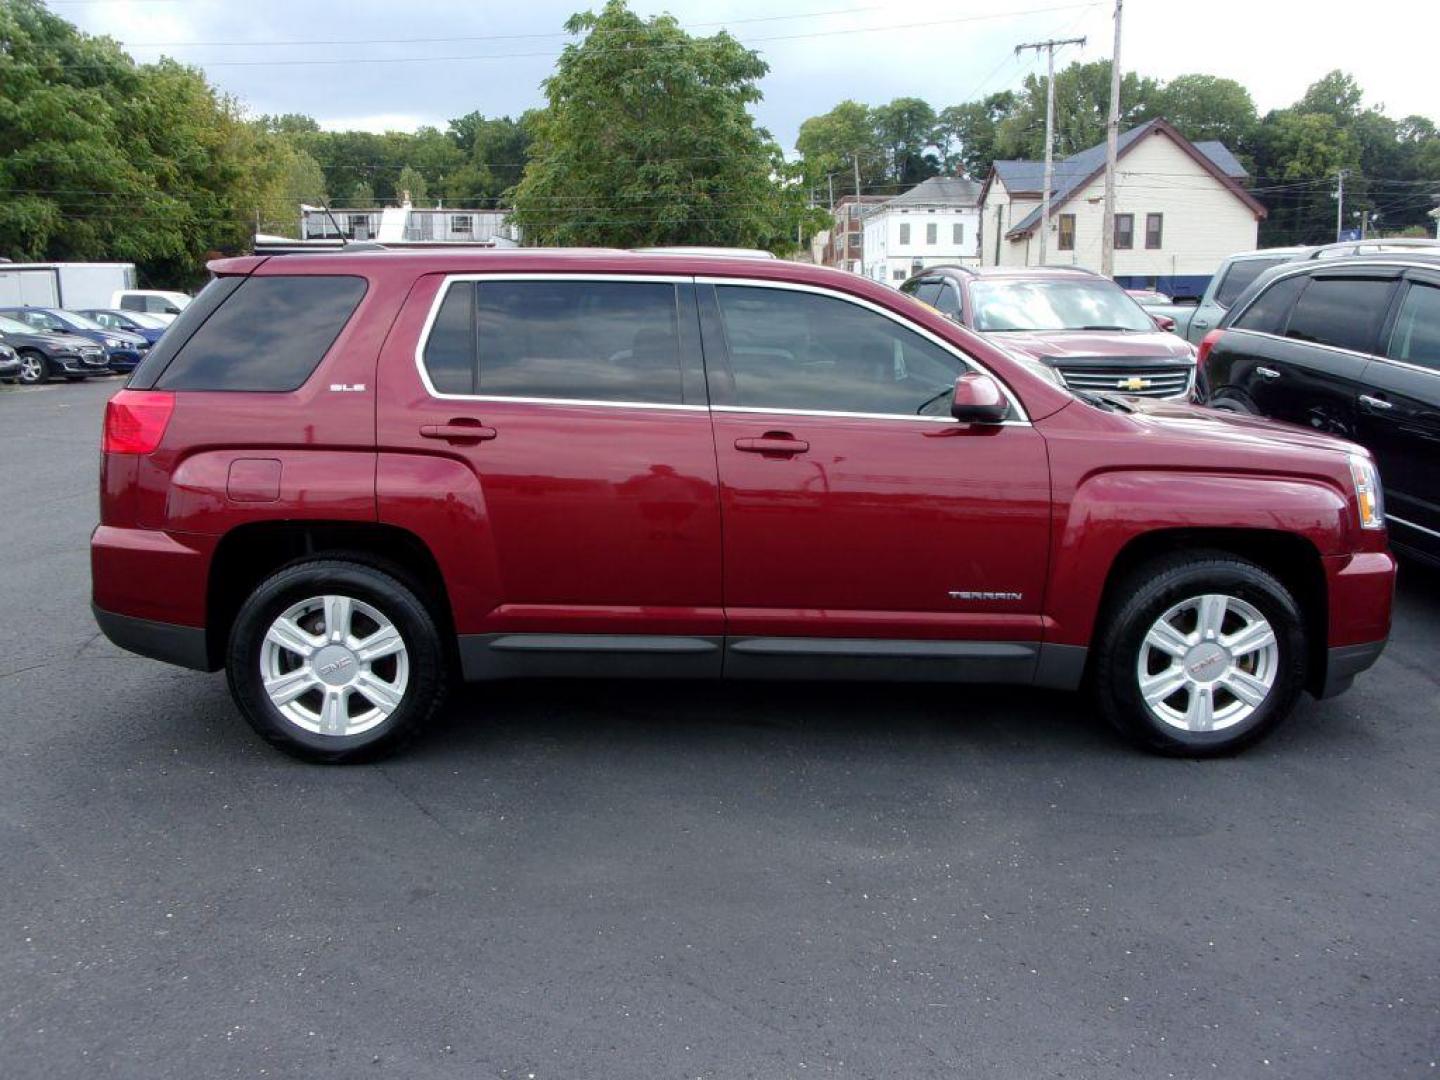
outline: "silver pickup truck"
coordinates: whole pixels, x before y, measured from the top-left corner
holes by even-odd
[[[1305,247],[1265,248],[1236,254],[1224,260],[1208,285],[1198,304],[1147,305],[1144,310],[1153,316],[1170,318],[1175,321],[1174,333],[1197,345],[1207,332],[1215,327],[1238,295],[1262,273],[1271,267],[1303,257],[1315,249]]]

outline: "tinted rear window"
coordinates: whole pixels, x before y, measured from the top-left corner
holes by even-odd
[[[1362,352],[1374,352],[1379,327],[1383,319],[1395,283],[1391,280],[1352,278],[1313,278],[1300,296],[1291,313],[1286,331],[1286,337]]]
[[[1305,274],[1283,279],[1264,289],[1259,295],[1234,322],[1234,328],[1276,334],[1283,333],[1291,309],[1309,279]]]
[[[365,279],[355,276],[295,276],[247,277],[180,347],[156,384],[161,389],[282,392],[298,389],[312,374],[357,307],[367,288]]]
[[[451,283],[421,354],[433,385],[440,393],[477,393],[493,396],[677,404],[683,402],[676,289],[673,284],[649,282],[532,280]]]
[[[1216,303],[1228,308],[1246,287],[1250,285],[1263,271],[1288,261],[1288,257],[1240,259],[1232,263],[1226,275],[1218,287],[1214,298]]]

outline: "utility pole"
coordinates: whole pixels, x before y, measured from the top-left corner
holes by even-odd
[[[835,206],[834,183],[834,173],[827,174],[828,193],[829,195],[828,203],[829,209],[833,216]]]
[[[1338,243],[1342,240],[1344,200],[1344,181],[1347,173],[1346,169],[1338,169],[1337,174],[1337,188],[1335,194],[1337,201],[1337,212],[1335,241]]]
[[[1054,76],[1054,54],[1056,47],[1068,44],[1085,45],[1086,37],[1064,39],[1051,39],[1039,42],[1022,44],[1015,47],[1016,56],[1027,49],[1046,50],[1048,59],[1045,143],[1045,150],[1039,261],[1040,265],[1045,265],[1047,260],[1047,244],[1051,204],[1051,194],[1053,179]]]
[[[859,160],[860,151],[857,149],[853,155],[854,174],[855,194],[857,198],[861,195],[861,182]]]
[[[1115,0],[1110,102],[1107,123],[1107,142],[1104,181],[1104,208],[1102,232],[1101,274],[1113,278],[1114,270],[1115,188],[1115,173],[1118,148],[1119,106],[1121,83],[1121,27],[1123,0]]]

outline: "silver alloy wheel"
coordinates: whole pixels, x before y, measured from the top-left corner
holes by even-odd
[[[1176,604],[1158,618],[1143,639],[1137,662],[1137,677],[1142,698],[1151,714],[1168,726],[1187,732],[1222,731],[1246,720],[1265,702],[1274,686],[1280,663],[1280,649],[1274,629],[1256,607],[1236,597],[1214,594],[1193,597]]]
[[[409,679],[408,654],[404,639],[390,619],[372,605],[345,595],[314,596],[291,606],[271,623],[262,643],[259,660],[262,683],[271,702],[286,719],[308,732],[333,737],[352,736],[368,731],[385,720],[401,705]]]
[[[33,354],[27,353],[20,356],[21,370],[19,376],[21,383],[32,384],[40,382],[44,372],[43,366],[44,362],[41,358]]]

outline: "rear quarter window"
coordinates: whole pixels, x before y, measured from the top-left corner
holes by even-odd
[[[188,390],[285,392],[298,389],[313,373],[358,306],[368,287],[365,279],[353,276],[294,275],[245,278],[180,346],[155,384],[159,389]]]

